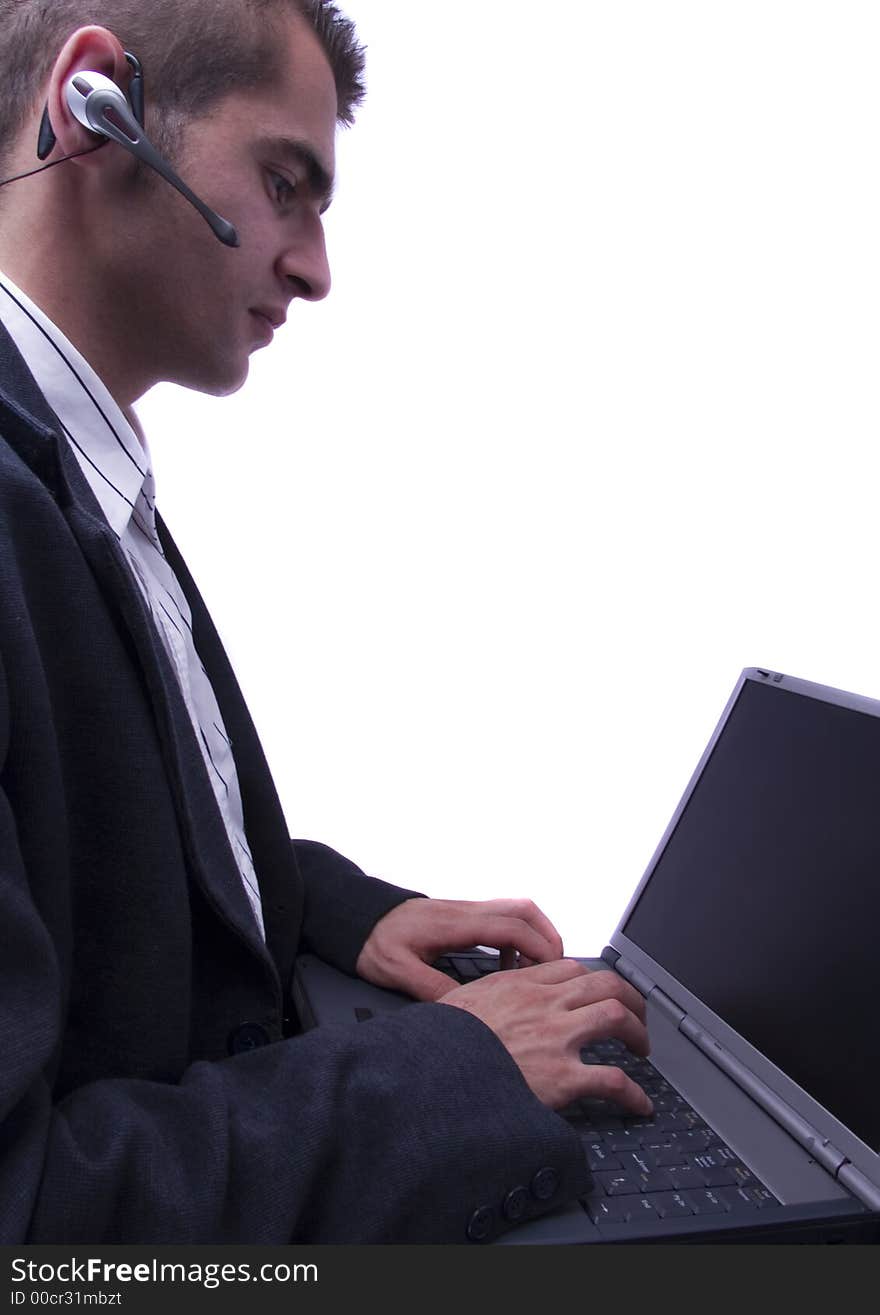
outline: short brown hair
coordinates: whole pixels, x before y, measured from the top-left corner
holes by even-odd
[[[312,26],[325,52],[336,82],[339,123],[352,124],[355,109],[364,98],[364,54],[353,23],[329,0],[177,0],[0,0],[0,162],[32,111],[64,41],[78,28],[92,24],[108,28],[143,64],[151,131],[160,149],[172,151],[182,123],[207,111],[230,91],[246,89],[271,80],[280,73],[277,23],[285,10],[297,12]]]

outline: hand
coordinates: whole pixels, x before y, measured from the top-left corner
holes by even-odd
[[[610,971],[591,972],[572,960],[562,960],[508,972],[495,973],[449,991],[439,1003],[467,1010],[487,1024],[507,1048],[535,1096],[556,1110],[586,1096],[612,1100],[637,1115],[649,1115],[653,1108],[648,1097],[636,1083],[618,1067],[583,1064],[579,1054],[581,1047],[601,1039],[618,1038],[635,1054],[645,1056],[649,1051],[644,999],[629,983]]]
[[[420,1000],[433,1001],[455,989],[455,983],[445,974],[428,965],[445,953],[478,945],[518,950],[525,965],[559,960],[563,952],[561,937],[547,917],[529,900],[505,899],[486,901],[450,901],[420,898],[403,901],[378,921],[362,949],[356,965],[357,974],[376,985],[402,991]]]

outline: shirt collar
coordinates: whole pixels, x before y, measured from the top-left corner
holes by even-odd
[[[8,330],[44,396],[58,418],[85,475],[111,528],[120,538],[129,524],[156,541],[155,494],[150,455],[145,439],[143,444],[97,374],[64,334],[17,286],[0,271],[0,319]]]

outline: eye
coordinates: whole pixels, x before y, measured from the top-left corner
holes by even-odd
[[[297,190],[296,184],[287,178],[273,171],[268,171],[268,177],[271,193],[278,204],[282,206],[288,205],[295,199]]]

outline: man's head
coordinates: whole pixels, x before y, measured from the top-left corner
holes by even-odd
[[[330,0],[209,0],[90,0],[0,0],[0,175],[5,174],[4,159],[40,96],[64,41],[79,28],[97,24],[113,31],[125,49],[135,52],[148,72],[151,101],[150,134],[164,154],[173,154],[176,135],[188,120],[205,114],[232,89],[245,90],[280,76],[282,52],[277,39],[280,24],[293,12],[300,14],[316,33],[333,72],[337,92],[339,121],[350,125],[364,94],[364,57],[353,26]]]
[[[330,289],[321,218],[332,186],[336,124],[350,121],[363,93],[363,56],[350,23],[324,0],[212,0],[207,17],[205,0],[51,0],[0,0],[0,148],[5,172],[32,164],[40,113],[45,102],[58,143],[50,160],[87,149],[97,140],[71,114],[63,90],[77,70],[98,71],[127,89],[131,73],[123,52],[130,50],[143,65],[147,100],[146,131],[196,193],[235,225],[242,243],[238,250],[224,249],[183,199],[115,143],[13,186],[5,198],[0,263],[57,320],[125,405],[161,378],[220,395],[244,383],[250,353],[267,340],[294,297],[317,300]],[[15,49],[9,19],[23,46]]]

